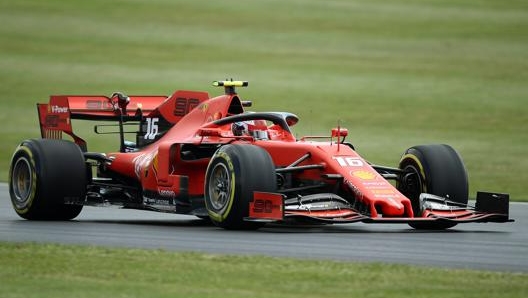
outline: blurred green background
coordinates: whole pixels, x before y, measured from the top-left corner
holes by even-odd
[[[224,92],[213,88],[210,81],[228,78],[250,80],[250,88],[239,91],[244,98],[254,100],[254,110],[283,110],[295,113],[302,119],[295,128],[296,135],[328,133],[339,122],[349,129],[350,140],[367,159],[375,163],[395,166],[404,150],[413,145],[428,143],[449,143],[461,153],[468,168],[472,195],[477,189],[510,193],[513,200],[528,200],[528,157],[528,1],[469,0],[465,1],[431,0],[359,1],[341,0],[264,0],[260,1],[138,0],[63,0],[0,0],[0,120],[2,124],[0,150],[0,181],[6,181],[11,155],[20,140],[39,136],[35,102],[47,102],[49,94],[111,94],[114,90],[131,94],[170,94],[177,89],[194,89],[208,91],[212,96]],[[115,150],[116,143],[106,138],[87,137],[90,150]]]

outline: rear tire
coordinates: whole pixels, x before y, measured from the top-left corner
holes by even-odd
[[[397,186],[398,190],[410,199],[413,207],[413,211],[416,217],[421,215],[419,203],[419,197],[421,193],[428,193],[439,196],[448,198],[452,201],[463,204],[467,204],[468,200],[468,179],[466,169],[460,156],[451,146],[442,144],[427,145],[415,146],[407,150],[401,158],[399,166],[404,172],[398,181]],[[446,229],[455,226],[457,223],[441,222],[419,222],[409,224],[412,228],[421,229],[433,230]]]
[[[16,150],[13,156],[9,173],[9,190],[13,208],[20,217],[30,220],[69,220],[78,216],[84,205],[75,205],[74,202],[83,202],[86,195],[87,175],[85,160],[80,148],[74,143],[62,140],[44,139],[31,139],[23,142]]]
[[[257,229],[263,226],[263,223],[249,222],[243,220],[249,215],[249,203],[253,198],[253,191],[275,192],[277,187],[276,183],[275,168],[272,160],[269,154],[263,149],[258,146],[235,144],[222,146],[212,157],[207,169],[205,184],[205,201],[208,212],[212,222],[218,226],[227,229]]]

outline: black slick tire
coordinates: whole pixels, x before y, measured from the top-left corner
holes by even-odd
[[[396,188],[411,200],[414,216],[420,216],[421,212],[419,204],[419,197],[421,193],[427,193],[447,198],[451,201],[466,205],[468,201],[468,178],[466,169],[460,156],[451,146],[443,144],[430,144],[411,147],[404,153],[400,161],[399,166],[404,172],[398,181]],[[447,222],[416,222],[409,225],[417,229],[437,230],[451,228],[457,223]]]
[[[227,229],[241,229],[248,230],[262,227],[263,223],[243,221],[249,212],[249,202],[253,199],[253,191],[275,192],[277,187],[274,164],[269,154],[263,149],[254,145],[238,144],[221,146],[211,159],[206,172],[205,189],[205,201],[210,219],[215,225]]]
[[[78,216],[84,206],[79,203],[83,201],[86,195],[87,173],[85,161],[82,151],[75,143],[63,140],[45,139],[31,139],[21,143],[15,151],[12,160],[9,172],[9,190],[13,208],[20,217],[30,220],[69,220]]]

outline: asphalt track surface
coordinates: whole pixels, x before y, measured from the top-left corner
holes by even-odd
[[[73,244],[154,249],[163,249],[173,251],[193,251],[220,254],[245,255],[261,255],[307,259],[328,259],[340,261],[366,261],[408,264],[440,267],[517,272],[528,272],[528,203],[514,203],[510,204],[510,217],[515,219],[515,223],[501,223],[461,224],[447,231],[435,232],[416,231],[406,225],[394,224],[367,224],[359,223],[339,225],[311,226],[273,226],[254,231],[226,231],[206,223],[192,216],[188,216],[112,208],[85,207],[79,217],[70,222],[39,222],[23,220],[12,210],[7,185],[2,183],[0,187],[0,241]]]

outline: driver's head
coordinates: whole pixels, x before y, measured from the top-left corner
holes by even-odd
[[[243,122],[236,122],[232,124],[232,129],[233,135],[238,136],[242,136],[247,135],[249,134],[248,125],[247,123]]]

